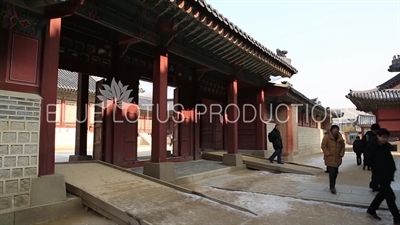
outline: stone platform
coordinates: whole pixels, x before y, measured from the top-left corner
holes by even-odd
[[[310,175],[315,175],[321,172],[323,170],[320,168],[304,165],[288,163],[282,164],[273,163],[269,162],[266,158],[254,156],[246,155],[242,155],[243,161],[247,168],[260,170],[264,170],[271,171],[277,173],[290,173]],[[214,151],[210,152],[204,152],[202,155],[203,159],[207,159],[211,160],[222,161],[223,156],[227,152],[219,151]]]

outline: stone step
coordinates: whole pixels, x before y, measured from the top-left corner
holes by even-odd
[[[303,165],[289,164],[291,163],[282,164],[272,163],[268,160],[264,158],[251,156],[247,155],[243,155],[243,163],[246,164],[247,168],[259,170],[264,170],[277,173],[292,173],[296,174],[315,175],[324,171],[320,168],[312,167],[308,167]],[[223,155],[227,152],[215,151],[213,152],[204,152],[201,158],[211,160],[222,161]]]

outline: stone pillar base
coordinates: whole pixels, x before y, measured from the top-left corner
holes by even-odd
[[[54,174],[52,175],[48,175],[32,179],[31,193],[31,197],[30,202],[31,202],[31,206],[35,206],[65,201],[67,200],[66,192],[66,188],[64,175],[60,174]]]
[[[93,160],[93,157],[90,155],[70,155],[69,158],[69,162],[84,161],[88,161]]]
[[[230,166],[239,166],[243,165],[243,161],[242,154],[239,153],[235,154],[230,154],[228,153],[223,155],[223,164]]]
[[[148,163],[144,164],[143,173],[145,175],[149,176],[165,181],[170,181],[175,179],[175,172],[174,163],[170,162],[166,162],[162,163]]]

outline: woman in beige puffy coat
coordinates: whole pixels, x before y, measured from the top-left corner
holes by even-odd
[[[345,153],[345,142],[342,136],[339,132],[339,128],[337,125],[333,125],[328,133],[324,137],[321,144],[321,147],[323,151],[325,164],[327,167],[329,174],[330,188],[331,194],[336,194],[335,186],[339,167],[342,163],[342,159]]]

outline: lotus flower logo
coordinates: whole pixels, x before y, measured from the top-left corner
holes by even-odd
[[[122,109],[122,102],[125,102],[130,103],[133,101],[133,97],[130,97],[130,95],[133,90],[128,90],[128,85],[124,86],[120,80],[117,84],[114,77],[110,85],[104,84],[103,85],[104,89],[103,90],[99,90],[101,94],[97,96],[98,99],[104,103],[105,104],[102,104],[103,107],[107,107],[112,104],[114,100],[118,108]]]

